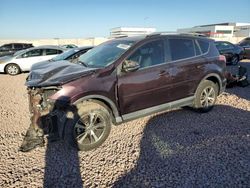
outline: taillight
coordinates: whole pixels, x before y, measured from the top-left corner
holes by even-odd
[[[225,64],[226,62],[226,57],[223,55],[219,55],[219,61],[224,61]]]

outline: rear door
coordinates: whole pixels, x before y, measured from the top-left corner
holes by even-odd
[[[167,72],[169,73],[171,81],[171,87],[169,99],[170,101],[174,101],[192,96],[193,96],[195,91],[196,87],[197,78],[200,78],[202,73],[202,69],[204,69],[204,62],[207,60],[201,56],[201,52],[197,45],[195,40],[191,38],[173,37],[169,37],[168,42],[169,49],[170,53],[170,57],[171,61],[167,66]]]

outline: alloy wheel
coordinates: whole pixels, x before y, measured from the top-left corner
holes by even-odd
[[[214,104],[216,96],[215,91],[213,87],[209,86],[210,87],[207,87],[202,91],[200,99],[201,106],[206,108],[212,106]]]
[[[10,65],[9,67],[8,65],[7,71],[9,74],[14,75],[18,74],[19,69],[18,68],[18,67],[14,65]]]
[[[99,141],[102,137],[104,133],[105,129],[105,124],[104,117],[100,114],[96,112],[92,112],[85,115],[78,120],[74,127],[74,131],[77,143],[81,145],[85,145],[94,144]]]

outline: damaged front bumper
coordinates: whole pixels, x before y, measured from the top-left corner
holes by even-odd
[[[44,134],[48,134],[53,139],[62,137],[63,133],[63,125],[59,128],[58,124],[65,124],[65,113],[64,109],[67,105],[64,98],[63,102],[59,100],[55,101],[48,98],[60,90],[60,87],[47,87],[45,88],[28,88],[29,108],[31,116],[31,122],[29,127],[23,140],[23,142],[20,148],[21,151],[29,151],[33,149],[38,146],[44,145]]]

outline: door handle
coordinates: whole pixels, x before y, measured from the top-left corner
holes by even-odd
[[[164,70],[161,70],[159,74],[159,76],[163,76],[168,74],[168,72]]]

